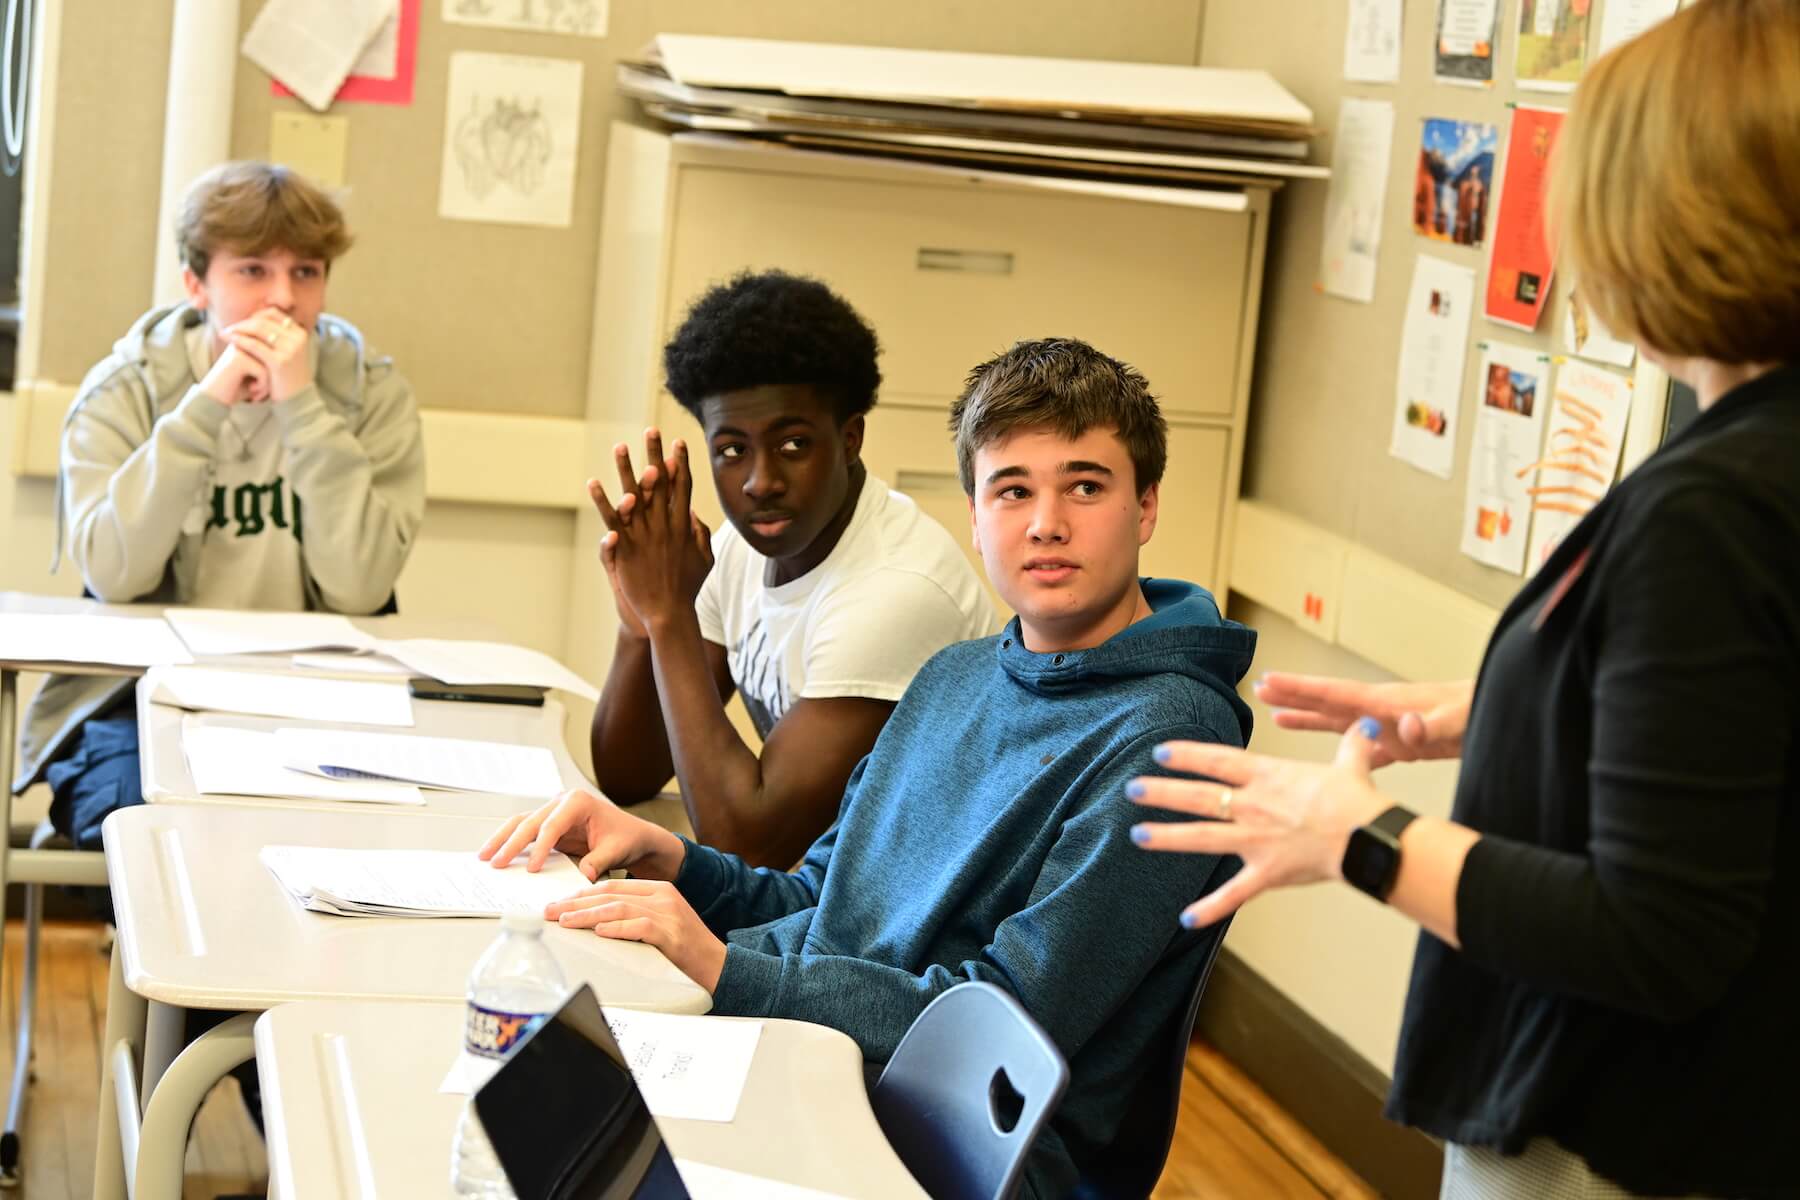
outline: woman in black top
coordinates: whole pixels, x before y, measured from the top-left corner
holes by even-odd
[[[1346,878],[1422,925],[1388,1113],[1448,1141],[1444,1196],[1667,1195],[1800,1196],[1800,830],[1800,5],[1790,0],[1702,0],[1593,64],[1566,123],[1552,202],[1565,257],[1597,315],[1698,392],[1702,414],[1585,516],[1502,615],[1473,688],[1269,676],[1258,688],[1285,728],[1346,730],[1331,766],[1184,743],[1167,747],[1166,765],[1218,782],[1143,779],[1131,791],[1142,803],[1222,820],[1139,826],[1132,834],[1149,848],[1240,854],[1243,871],[1183,915],[1188,924],[1211,924],[1266,887]],[[1463,756],[1452,821],[1412,817],[1378,793],[1369,772],[1392,759],[1455,756]]]

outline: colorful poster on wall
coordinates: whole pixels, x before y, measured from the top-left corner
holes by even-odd
[[[1596,54],[1603,55],[1619,44],[1634,37],[1672,15],[1677,10],[1678,0],[1607,0],[1602,9],[1599,42]]]
[[[583,64],[578,61],[521,56],[460,52],[451,54],[439,214],[451,219],[562,227],[571,225],[580,128]]]
[[[1552,151],[1565,114],[1560,110],[1520,107],[1513,114],[1492,245],[1484,309],[1488,319],[1529,331],[1535,329],[1549,294],[1554,262],[1544,223],[1544,192]]]
[[[1447,480],[1453,473],[1458,408],[1461,402],[1466,346],[1472,317],[1474,269],[1426,255],[1418,255],[1405,313],[1389,454]]]
[[[1492,194],[1497,135],[1495,125],[1428,117],[1423,124],[1413,195],[1413,231],[1431,239],[1469,246],[1482,246]]]
[[[1393,83],[1399,79],[1401,48],[1402,0],[1349,0],[1345,52],[1344,78],[1357,82]]]
[[[416,54],[421,0],[398,0],[397,11],[383,23],[333,98],[333,103],[345,101],[407,105],[412,104],[416,71]],[[293,94],[278,82],[271,85],[271,94],[284,97]]]
[[[1395,110],[1390,102],[1349,98],[1342,102],[1333,154],[1321,257],[1321,287],[1324,292],[1367,303],[1373,299]]]
[[[1520,0],[1520,18],[1516,65],[1516,83],[1520,89],[1566,92],[1573,90],[1584,68],[1590,21],[1592,0]]]
[[[1533,347],[1490,343],[1485,347],[1478,379],[1480,395],[1471,447],[1461,546],[1464,553],[1490,566],[1521,574],[1526,560],[1531,502],[1526,479],[1538,459],[1549,400],[1549,358]]]
[[[1527,566],[1532,572],[1541,567],[1569,531],[1603,498],[1617,473],[1630,406],[1631,386],[1628,379],[1586,363],[1568,362],[1558,371],[1547,442],[1541,459],[1526,471],[1532,514]]]
[[[1470,86],[1486,87],[1493,85],[1495,45],[1499,29],[1499,0],[1440,0],[1435,45],[1435,77],[1439,82]]]

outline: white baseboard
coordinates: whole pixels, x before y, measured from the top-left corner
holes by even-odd
[[[571,509],[583,503],[582,483],[587,476],[585,423],[578,419],[426,408],[420,412],[427,457],[427,498],[438,501]],[[61,425],[77,388],[57,383],[22,381],[13,398],[13,450],[10,467],[14,476],[52,478],[57,474]]]

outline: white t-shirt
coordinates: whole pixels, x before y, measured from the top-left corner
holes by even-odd
[[[285,450],[272,402],[232,405],[218,435],[210,493],[205,498],[204,511],[192,519],[203,523],[204,535],[192,605],[209,608],[302,610],[307,607],[300,539],[302,516],[297,499],[284,475]],[[203,378],[212,365],[211,347],[204,323],[188,331],[188,356],[196,380]]]
[[[703,637],[727,649],[732,677],[760,734],[765,737],[798,700],[849,696],[897,702],[920,667],[947,644],[992,634],[997,623],[980,580],[949,534],[906,497],[872,475],[866,478],[851,521],[826,560],[800,578],[772,588],[763,582],[768,561],[727,524],[713,536],[714,563],[695,604]]]

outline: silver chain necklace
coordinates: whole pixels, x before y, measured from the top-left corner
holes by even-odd
[[[250,444],[262,431],[274,414],[272,407],[265,411],[260,421],[246,435],[242,426],[235,418],[234,407],[227,412],[227,419],[240,441],[240,449],[237,457],[239,462],[248,462],[251,458]]]

